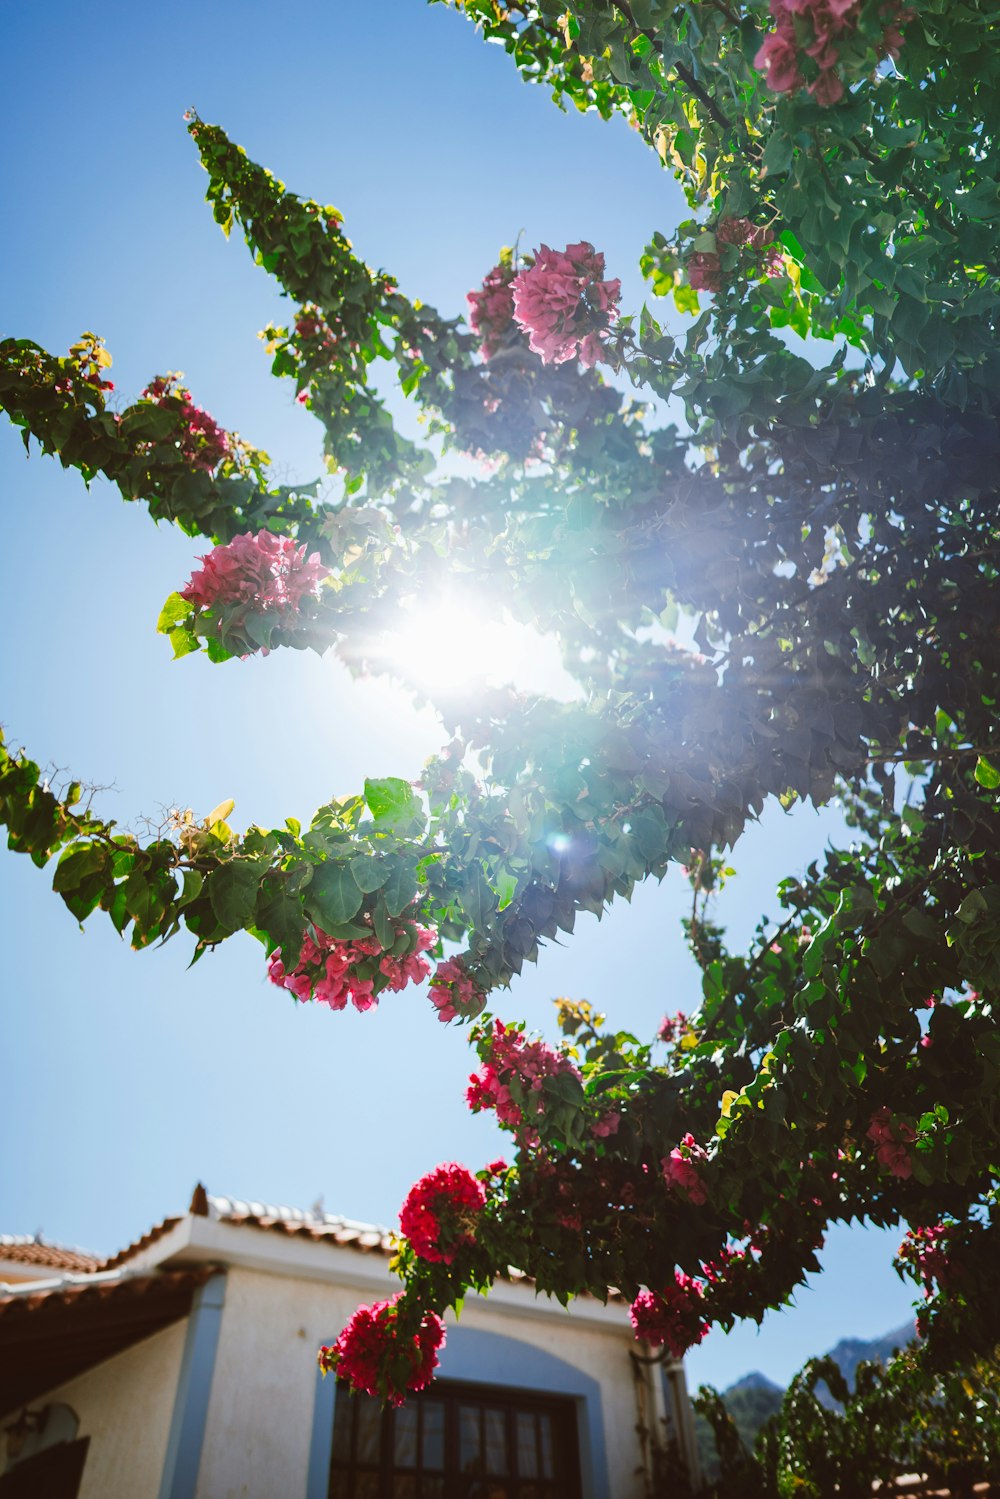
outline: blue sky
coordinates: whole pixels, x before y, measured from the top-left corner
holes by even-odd
[[[242,0],[180,10],[107,1],[97,8],[53,0],[6,12],[6,115],[23,126],[0,141],[6,204],[0,273],[3,330],[62,352],[86,328],[108,339],[118,393],[129,400],[155,372],[182,369],[198,403],[272,455],[279,477],[305,479],[320,473],[320,430],[273,378],[256,333],[280,308],[275,289],[235,239],[227,244],[202,200],[205,180],[180,116],[193,105],[297,190],[339,206],[359,254],[394,273],[403,290],[454,314],[505,244],[593,240],[623,283],[626,307],[643,299],[636,261],[654,228],[669,228],[682,206],[672,181],[622,123],[561,114],[456,14],[418,0],[384,0],[376,6],[309,0],[283,8]],[[5,981],[0,1053],[0,1227],[110,1252],[186,1203],[197,1179],[217,1192],[309,1207],[321,1194],[329,1210],[391,1223],[410,1183],[441,1159],[480,1165],[502,1149],[502,1136],[462,1103],[470,1060],[460,1031],[439,1025],[423,997],[407,991],[366,1016],[298,1006],[267,983],[258,944],[238,937],[189,972],[187,939],[138,956],[95,918],[82,933],[49,888],[50,876],[3,849],[0,864]],[[201,546],[122,503],[107,485],[85,486],[0,427],[0,477],[6,501],[0,599],[4,625],[0,717],[11,741],[108,789],[98,806],[127,826],[177,803],[203,814],[232,795],[237,825],[307,816],[320,801],[359,789],[364,775],[414,776],[443,738],[436,722],[384,682],[353,683],[333,660],[289,654],[213,667],[201,656],[174,663],[153,627],[162,598],[186,581]],[[506,998],[505,1009],[551,1031],[552,996],[586,997],[646,1034],[664,1011],[695,1006],[698,982],[678,928],[688,889],[677,873],[545,955]],[[689,1378],[725,1384],[756,1366],[778,1380],[844,1335],[876,1335],[908,1319],[910,1298],[888,1265],[897,1234],[839,1230],[830,1235],[824,1275],[763,1327],[714,1334],[689,1358]],[[747,939],[778,878],[801,869],[842,826],[835,811],[786,817],[774,808],[740,843],[723,909],[735,940]]]

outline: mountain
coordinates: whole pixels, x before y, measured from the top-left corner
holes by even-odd
[[[721,1393],[746,1448],[752,1449],[757,1432],[767,1419],[780,1408],[785,1391],[758,1370],[744,1376]],[[886,1364],[895,1350],[905,1347],[914,1338],[914,1325],[909,1322],[890,1332],[871,1339],[844,1338],[826,1354],[838,1365],[851,1387],[858,1364],[877,1360]],[[703,1471],[709,1480],[717,1475],[718,1467],[713,1438],[707,1422],[700,1416],[696,1416],[696,1432]],[[830,1409],[837,1405],[824,1382],[817,1385],[817,1398]]]
[[[894,1330],[870,1340],[854,1338],[841,1339],[827,1354],[837,1364],[849,1385],[853,1387],[855,1371],[860,1363],[877,1360],[884,1364],[888,1362],[894,1352],[905,1347],[913,1340],[915,1333],[914,1323],[909,1322]],[[817,1386],[817,1398],[830,1409],[837,1405],[824,1383]]]
[[[766,1420],[779,1409],[785,1391],[758,1371],[754,1371],[730,1386],[723,1394],[723,1399],[745,1444],[751,1448],[757,1432]]]

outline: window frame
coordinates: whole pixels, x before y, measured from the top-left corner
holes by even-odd
[[[333,1451],[328,1481],[328,1499],[340,1499],[354,1489],[351,1480],[375,1472],[388,1495],[395,1477],[441,1479],[444,1496],[462,1489],[462,1479],[476,1486],[494,1481],[507,1487],[511,1499],[521,1499],[525,1492],[548,1495],[548,1499],[580,1499],[578,1404],[574,1397],[520,1388],[439,1378],[429,1390],[410,1396],[403,1409],[417,1410],[434,1402],[443,1406],[441,1469],[425,1469],[416,1461],[412,1467],[399,1463],[394,1447],[400,1410],[382,1409],[370,1397],[353,1395],[348,1387],[339,1382],[335,1397],[335,1418],[345,1400],[349,1407],[361,1401],[378,1413],[377,1457],[359,1457],[356,1451],[359,1425],[355,1409],[349,1413],[351,1453],[343,1464]],[[504,1450],[509,1466],[505,1473],[463,1473],[461,1468],[462,1418],[467,1409],[480,1410],[480,1451],[484,1444],[483,1412],[503,1412]],[[552,1471],[520,1474],[519,1469],[518,1417],[525,1415],[549,1417]],[[535,1454],[543,1464],[541,1431],[536,1425]],[[333,1482],[338,1472],[349,1480],[341,1486]]]
[[[542,1347],[496,1331],[471,1326],[465,1321],[459,1326],[449,1326],[440,1369],[440,1379],[474,1385],[486,1385],[500,1396],[504,1391],[569,1397],[576,1407],[580,1499],[611,1499],[601,1384],[582,1369]],[[332,1452],[336,1380],[317,1371],[314,1413],[305,1499],[327,1499]],[[623,1349],[624,1375],[628,1374],[627,1349]]]

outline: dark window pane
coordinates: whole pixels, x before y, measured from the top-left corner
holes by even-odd
[[[350,1437],[353,1412],[350,1396],[346,1388],[338,1388],[335,1395],[333,1446],[332,1451],[334,1460],[346,1463],[350,1461]]]
[[[501,1409],[486,1408],[484,1412],[485,1424],[485,1466],[487,1474],[496,1475],[505,1475],[509,1470],[507,1449],[506,1412]]]
[[[394,1439],[395,1467],[415,1468],[417,1464],[417,1437],[419,1414],[416,1405],[410,1404],[396,1410],[394,1420],[395,1430]]]
[[[533,1478],[538,1476],[536,1425],[536,1418],[533,1412],[519,1411],[516,1416],[517,1430],[517,1471],[522,1478]]]
[[[371,1472],[367,1473],[358,1473],[355,1478],[354,1499],[379,1499],[379,1491],[380,1481],[378,1473]]]
[[[420,1405],[422,1416],[422,1444],[421,1467],[422,1471],[432,1470],[439,1471],[444,1468],[445,1405],[439,1400],[424,1400]],[[423,1489],[427,1490],[426,1480]]]
[[[542,1476],[549,1478],[554,1477],[552,1429],[552,1419],[548,1413],[540,1412],[538,1416],[541,1451],[541,1466]]]
[[[421,1478],[420,1499],[444,1499],[444,1479],[439,1477],[432,1478],[425,1476]]]
[[[395,1476],[393,1484],[392,1493],[393,1499],[417,1499],[417,1478],[413,1474],[403,1476]]]
[[[543,1486],[532,1482],[528,1482],[520,1484],[519,1491],[520,1499],[541,1499],[543,1492]]]
[[[482,1472],[482,1461],[480,1427],[481,1407],[462,1405],[459,1412],[459,1429],[460,1447],[459,1464],[460,1472],[464,1474],[473,1474]]]
[[[380,1402],[372,1397],[364,1396],[353,1396],[357,1409],[357,1428],[355,1461],[361,1464],[375,1464],[379,1463],[381,1431],[383,1415]]]

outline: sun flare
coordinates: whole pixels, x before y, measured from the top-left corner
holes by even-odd
[[[452,594],[427,608],[414,599],[405,610],[406,622],[385,636],[386,659],[405,679],[426,690],[473,690],[480,687],[509,685],[523,692],[535,692],[566,700],[579,694],[575,684],[563,667],[555,640],[517,621],[505,610],[500,617],[490,617],[471,599]]]

